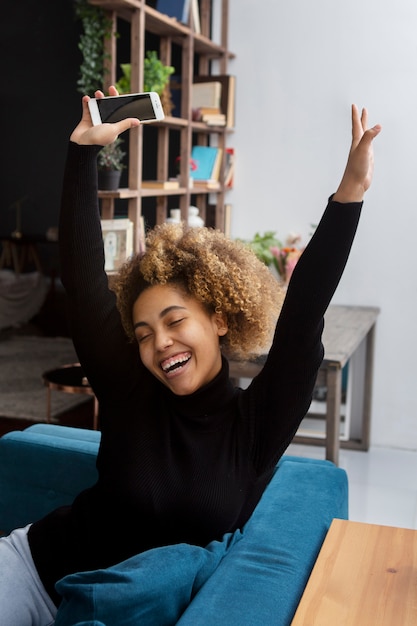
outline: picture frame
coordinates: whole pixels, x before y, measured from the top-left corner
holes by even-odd
[[[120,268],[133,254],[133,233],[134,225],[132,221],[126,218],[121,218],[117,219],[102,219],[101,222],[104,246],[105,262],[105,271],[108,273],[117,272]]]

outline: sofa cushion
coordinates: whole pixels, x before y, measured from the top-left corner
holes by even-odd
[[[147,551],[110,568],[88,572],[79,573],[67,576],[57,583],[56,588],[63,597],[54,626],[81,626],[81,624],[104,624],[108,626],[166,626],[175,624],[196,593],[215,570],[233,545],[241,539],[240,530],[234,533],[225,535],[222,541],[213,541],[205,548],[184,544],[162,547]]]
[[[96,459],[99,442],[99,432],[53,425],[39,424],[28,428],[23,431],[12,431],[0,438],[0,528],[5,534],[18,527],[22,527],[40,518],[59,506],[70,504],[77,494],[97,480]]]

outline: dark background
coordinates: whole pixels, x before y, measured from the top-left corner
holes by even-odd
[[[1,172],[0,234],[8,236],[16,227],[15,203],[20,201],[22,209],[22,230],[24,234],[45,234],[48,228],[57,227],[63,171],[69,135],[79,119],[81,111],[81,95],[77,91],[78,70],[81,60],[81,54],[78,48],[80,25],[75,16],[72,0],[22,0],[18,2],[3,2],[0,51],[1,85],[1,128],[2,134],[1,149],[3,153]],[[46,271],[57,269],[57,246],[46,244],[39,249]]]

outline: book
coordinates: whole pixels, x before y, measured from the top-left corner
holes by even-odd
[[[191,0],[157,0],[156,5],[156,10],[171,17],[175,18],[179,21],[187,25],[189,21],[190,11],[190,6]]]
[[[215,107],[203,106],[205,107],[200,107],[196,109],[193,109],[193,112],[196,112],[197,116],[201,118],[201,116],[206,115],[223,115],[220,110],[220,107]]]
[[[201,117],[201,121],[205,123],[210,126],[226,126],[226,116],[222,114],[217,115],[211,114],[205,114]]]
[[[235,153],[234,148],[229,147],[225,149],[225,162],[224,183],[225,188],[232,188],[234,182],[235,160]]]
[[[217,172],[217,180],[218,176],[219,167],[218,163],[219,159],[219,152],[221,160],[221,154],[219,148],[211,146],[204,146],[196,145],[192,147],[191,157],[197,167],[192,173],[193,179],[196,181],[203,180],[201,181],[216,180],[216,170]]]
[[[213,167],[211,175],[211,181],[219,181],[220,175],[221,166],[222,166],[223,151],[221,148],[217,148],[217,154]]]
[[[146,236],[145,227],[145,223],[143,215],[140,215],[137,220],[136,229],[136,249],[139,254],[145,253],[146,249],[146,245],[145,240]]]
[[[233,75],[220,74],[222,75],[207,75],[195,76],[193,79],[193,89],[195,84],[205,84],[207,90],[207,83],[221,83],[220,98],[220,103],[219,103],[221,112],[226,115],[226,124],[228,128],[233,128],[235,124],[235,101],[236,81],[236,77]]]
[[[179,188],[179,180],[143,180],[141,186],[145,189],[175,189]]]
[[[218,108],[221,112],[221,105],[222,85],[220,81],[201,81],[197,83],[195,81],[191,87],[191,107],[193,110],[205,107]]]
[[[169,83],[169,90],[171,94],[171,99],[173,107],[171,113],[172,116],[177,117],[181,117],[181,105],[182,83],[182,79],[180,75],[175,74],[171,75]]]
[[[193,189],[196,191],[201,190],[208,190],[213,191],[220,190],[221,185],[219,181],[213,180],[195,180],[193,185]]]
[[[199,5],[198,0],[191,0],[190,12],[191,20],[191,25],[195,33],[200,34],[201,34],[201,27],[200,16]]]

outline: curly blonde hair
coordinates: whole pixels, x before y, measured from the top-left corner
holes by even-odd
[[[185,223],[177,224],[164,223],[149,231],[146,238],[146,253],[131,258],[121,269],[114,286],[124,329],[131,340],[135,338],[132,316],[133,305],[143,290],[150,286],[160,284],[175,284],[202,303],[209,311],[220,313],[228,324],[228,333],[220,339],[227,354],[236,358],[247,358],[260,354],[268,349],[285,294],[269,270],[244,243],[229,239],[220,231],[204,227],[188,227]]]

